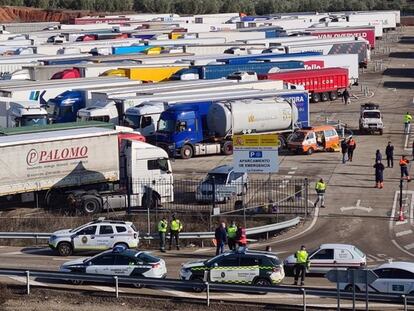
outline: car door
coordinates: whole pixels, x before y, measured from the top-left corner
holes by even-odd
[[[115,257],[114,258],[114,254],[110,253],[105,253],[103,254],[95,257],[88,261],[86,269],[86,273],[95,274],[112,275],[112,272],[111,267],[113,266]]]
[[[114,230],[112,225],[108,224],[100,224],[99,227],[98,233],[95,239],[96,243],[96,249],[103,250],[105,250],[113,247],[115,239],[115,235]]]
[[[315,252],[309,257],[310,261],[310,271],[308,272],[315,273],[325,273],[335,267],[334,262],[334,249],[330,248],[326,248],[324,249],[320,249]]]
[[[237,271],[239,268],[239,258],[237,254],[231,254],[226,256],[225,256],[219,260],[214,263],[212,268],[210,271],[210,280],[213,282],[224,282],[229,283],[237,281]]]
[[[255,257],[251,256],[242,256],[244,255],[240,256],[240,268],[237,272],[237,279],[245,283],[251,284],[255,278],[256,277],[260,275],[260,272],[259,259]]]
[[[359,263],[354,259],[354,257],[349,250],[345,249],[335,249],[334,252],[334,266],[339,268],[358,267],[359,267]]]
[[[391,276],[388,283],[388,292],[392,294],[408,294],[410,291],[413,285],[414,281],[414,274],[408,271],[401,269],[391,269]]]
[[[115,254],[114,257],[114,263],[110,268],[111,275],[126,276],[127,276],[131,275],[133,271],[137,266],[137,260],[134,258],[120,254]]]
[[[91,225],[81,229],[72,236],[73,242],[74,250],[82,250],[95,249],[96,247],[96,236],[97,226],[95,225]]]
[[[388,268],[379,268],[381,269],[377,269],[373,270],[379,278],[369,285],[369,290],[371,291],[383,293],[388,293],[389,289],[389,284],[392,280],[392,270],[394,269]]]

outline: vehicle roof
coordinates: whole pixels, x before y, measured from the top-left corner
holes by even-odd
[[[306,127],[305,127],[297,131],[309,132],[312,131],[331,130],[335,130],[335,127],[328,125],[320,125],[322,126]]]
[[[390,263],[385,263],[375,268],[375,269],[384,268],[394,268],[403,269],[408,271],[414,273],[414,263],[412,262],[388,262]]]
[[[231,172],[234,169],[233,166],[227,165],[221,165],[209,171],[208,174],[227,174]]]
[[[356,247],[355,246],[350,244],[332,243],[324,243],[326,244],[321,244],[320,247],[322,249],[328,248],[345,249],[352,250]]]

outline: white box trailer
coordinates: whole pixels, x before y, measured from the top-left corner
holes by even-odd
[[[391,12],[383,12],[378,11],[374,12],[367,12],[348,13],[347,16],[347,20],[350,22],[378,22],[378,21],[382,23],[382,26],[385,31],[391,30],[395,30],[396,26],[396,17],[395,13]]]
[[[130,141],[120,149],[118,143],[118,132],[112,130],[92,127],[88,128],[71,129],[0,137],[0,199],[6,202],[15,201],[29,202],[34,201],[44,202],[52,208],[56,207],[75,209],[87,214],[97,213],[104,209],[126,208],[128,200],[133,206],[140,206],[145,202],[150,208],[150,201],[154,204],[173,201],[173,179],[171,166],[166,152],[159,148],[139,141]],[[149,162],[154,163],[149,170]]]
[[[286,57],[280,58],[267,58],[264,53],[262,58],[258,58],[257,61],[264,61],[268,62],[283,61],[304,61],[304,69],[312,70],[325,68],[329,68],[340,67],[348,69],[349,81],[350,85],[354,85],[358,84],[359,78],[359,69],[358,54],[335,54],[325,55],[303,56],[292,56],[286,55]]]
[[[369,22],[363,21],[357,22],[359,21],[350,22],[346,21],[342,21],[340,22],[328,22],[316,23],[311,25],[310,28],[326,28],[330,29],[334,27],[364,27],[371,26],[375,28],[375,37],[378,38],[382,38],[383,34],[383,26],[381,22],[379,21],[373,21]]]
[[[174,46],[195,45],[203,45],[222,44],[226,42],[225,38],[221,37],[215,37],[211,38],[190,38],[186,39],[166,40],[144,40],[145,44],[151,46]]]
[[[217,31],[228,31],[235,30],[237,29],[236,24],[207,24],[187,23],[183,22],[185,23],[178,23],[178,27],[186,29],[188,33],[200,32]]]
[[[15,100],[34,100],[38,101],[42,104],[46,104],[49,99],[53,98],[67,90],[82,88],[92,88],[98,86],[110,86],[122,79],[127,80],[129,79],[118,77],[100,77],[98,78],[83,78],[59,80],[37,81],[26,81],[25,85],[12,86],[8,87],[4,85],[0,84],[0,96],[13,98]]]
[[[232,31],[218,31],[216,32],[201,32],[197,33],[197,38],[201,38],[222,37],[226,39],[226,42],[230,42],[246,40],[265,39],[265,32],[259,31],[246,32]]]
[[[230,43],[213,45],[205,45],[183,46],[183,52],[190,53],[194,54],[198,56],[215,55],[219,54],[232,55],[247,55],[260,50],[260,51],[266,48],[266,45],[261,43],[251,44],[243,44],[239,42]]]

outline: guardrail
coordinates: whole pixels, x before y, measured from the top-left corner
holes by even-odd
[[[280,285],[276,285],[269,287],[246,285],[222,284],[212,283],[205,281],[186,281],[174,279],[158,279],[118,276],[57,272],[40,270],[10,269],[0,268],[0,275],[5,276],[17,276],[26,278],[26,288],[27,294],[30,294],[31,283],[31,278],[60,281],[63,283],[70,281],[77,281],[113,284],[115,297],[119,298],[119,285],[133,285],[148,286],[152,288],[174,289],[180,291],[191,290],[197,288],[206,292],[206,297],[200,296],[199,299],[205,299],[207,304],[210,305],[211,295],[211,291],[224,292],[259,293],[276,293],[295,294],[303,296],[303,306],[306,310],[306,296],[311,295],[324,298],[338,298],[338,292],[333,289],[303,287]],[[368,293],[368,297],[365,293],[353,293],[342,291],[340,293],[340,298],[352,299],[354,294],[356,300],[364,300],[372,302],[403,304],[406,311],[407,309],[407,304],[414,304],[414,296],[376,293]],[[208,279],[207,273],[204,280]]]
[[[283,222],[251,228],[246,229],[246,235],[249,236],[266,233],[267,234],[270,232],[282,230],[296,225],[300,222],[300,217],[297,217],[290,220]],[[53,233],[45,233],[23,232],[0,232],[0,239],[35,239],[37,244],[37,240],[44,240],[48,239]],[[181,232],[180,235],[180,239],[214,239],[214,232]],[[159,238],[157,234],[151,235],[145,235],[140,238],[147,240],[151,240]]]

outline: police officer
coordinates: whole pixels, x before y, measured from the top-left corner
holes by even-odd
[[[299,275],[301,275],[301,287],[302,285],[303,287],[305,278],[306,270],[309,266],[308,253],[304,245],[302,245],[300,249],[295,253],[296,263],[294,267],[295,271],[294,281],[294,285],[298,284]]]
[[[386,147],[385,152],[387,160],[387,165],[388,169],[389,167],[393,168],[394,152],[394,147],[391,143],[390,141],[389,141]]]
[[[234,219],[229,227],[228,225],[227,232],[227,239],[228,245],[230,250],[235,250],[236,246],[236,241],[237,231],[238,229],[236,225]]]
[[[179,250],[180,249],[179,244],[179,234],[181,231],[183,227],[182,224],[179,219],[176,218],[175,214],[172,215],[172,220],[170,226],[170,239],[169,250],[171,250],[172,243],[173,237],[175,240],[177,250]]]
[[[158,230],[160,242],[160,250],[161,252],[165,252],[165,248],[166,234],[168,226],[168,223],[165,217],[163,217],[158,224]]]
[[[326,189],[326,184],[322,178],[316,183],[315,188],[317,194],[317,198],[314,204],[314,207],[317,207],[317,204],[320,200],[321,202],[321,208],[324,208],[324,202],[325,204],[324,197]]]
[[[408,111],[404,116],[404,134],[408,134],[409,130],[410,123],[412,119],[412,117],[409,113]]]

